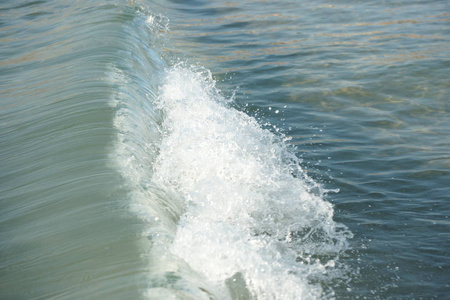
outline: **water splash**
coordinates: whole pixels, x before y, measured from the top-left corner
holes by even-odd
[[[209,70],[183,63],[168,66],[172,58],[163,53],[168,20],[140,8],[135,13],[135,17],[127,29],[130,41],[123,56],[110,66],[109,79],[116,93],[111,102],[116,112],[114,123],[118,133],[114,156],[129,191],[130,208],[144,223],[141,248],[149,269],[146,275],[149,285],[143,296],[149,299],[168,298],[191,299],[314,299],[333,296],[323,289],[323,284],[343,274],[339,259],[340,254],[347,249],[347,239],[352,236],[346,227],[333,221],[333,209],[331,204],[323,200],[324,188],[307,177],[294,153],[286,142],[290,139],[278,131],[273,133],[251,116],[232,107],[233,99],[226,99],[217,88]]]
[[[262,128],[255,119],[229,106],[228,100],[221,96],[209,71],[180,64],[169,69],[157,101],[157,106],[163,114],[163,135],[158,155],[153,166],[153,183],[184,202],[185,212],[181,217],[171,251],[217,287],[228,286],[232,291],[236,287],[238,295],[248,293],[259,299],[281,299],[320,298],[323,294],[320,282],[338,275],[339,271],[336,267],[340,253],[347,248],[347,241],[352,235],[344,226],[333,221],[333,209],[331,204],[323,200],[323,195],[310,192],[313,187],[292,152],[288,150],[283,137]],[[239,284],[232,284],[240,280]]]

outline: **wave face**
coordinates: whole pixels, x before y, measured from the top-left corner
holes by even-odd
[[[332,291],[324,291],[320,284],[346,275],[338,256],[347,249],[347,241],[352,235],[344,226],[333,221],[333,209],[331,204],[323,200],[324,192],[320,185],[309,179],[300,166],[300,162],[286,143],[289,138],[263,128],[256,119],[232,107],[233,99],[226,99],[217,88],[209,70],[182,62],[174,63],[173,54],[165,54],[157,48],[164,44],[168,28],[166,19],[142,9],[131,24],[138,45],[152,43],[152,47],[134,51],[129,61],[123,59],[110,67],[109,77],[117,92],[111,102],[116,110],[114,124],[118,131],[114,157],[130,189],[130,209],[147,224],[143,234],[148,239],[139,246],[146,253],[150,271],[147,275],[150,283],[145,295],[150,299],[173,296],[197,299],[284,299],[317,298],[332,295]]]

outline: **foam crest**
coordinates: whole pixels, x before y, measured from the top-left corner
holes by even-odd
[[[294,154],[287,147],[285,141],[286,137],[277,135],[261,127],[255,119],[229,106],[229,101],[220,95],[209,71],[198,68],[178,65],[169,69],[156,103],[163,115],[162,122],[163,133],[158,156],[154,162],[152,182],[171,194],[175,194],[184,201],[185,212],[181,218],[171,249],[172,253],[186,261],[191,267],[219,289],[227,287],[232,298],[251,296],[260,299],[282,299],[319,298],[325,295],[321,283],[341,275],[339,268],[339,254],[347,248],[347,241],[352,235],[344,226],[333,221],[333,209],[331,204],[323,200],[323,194],[310,192],[318,185],[307,178]]]

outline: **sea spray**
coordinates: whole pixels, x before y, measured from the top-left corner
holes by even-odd
[[[333,206],[323,199],[324,189],[308,177],[302,169],[293,149],[287,147],[289,138],[277,131],[273,133],[251,116],[232,107],[233,99],[226,99],[216,87],[210,71],[206,69],[181,63],[171,66],[169,55],[163,51],[161,40],[167,27],[167,20],[141,9],[127,28],[131,54],[125,51],[121,59],[111,64],[108,75],[115,94],[111,102],[115,110],[114,125],[118,132],[114,156],[128,190],[130,210],[142,220],[144,226],[140,247],[147,270],[148,289],[143,292],[147,299],[175,298],[180,299],[313,299],[333,296],[324,284],[344,273],[338,256],[347,249],[347,239],[352,236],[346,227],[333,221]]]
[[[255,119],[231,107],[216,88],[210,72],[204,69],[178,64],[168,70],[157,101],[157,106],[163,115],[162,127],[163,133],[158,155],[153,166],[152,182],[161,189],[183,201],[184,211],[170,250],[216,287],[222,289],[226,286],[237,296],[249,293],[257,299],[303,299],[318,298],[324,295],[320,282],[329,280],[340,272],[336,268],[340,253],[347,248],[347,241],[352,235],[344,226],[333,221],[333,209],[331,204],[323,200],[322,195],[310,192],[311,186],[293,153],[288,149],[282,137],[262,128]],[[243,281],[233,285],[238,280]]]

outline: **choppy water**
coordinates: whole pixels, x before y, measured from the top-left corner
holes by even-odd
[[[1,1],[0,13],[0,299],[446,299],[450,293],[450,215],[449,36],[449,5],[444,1],[276,1]]]

